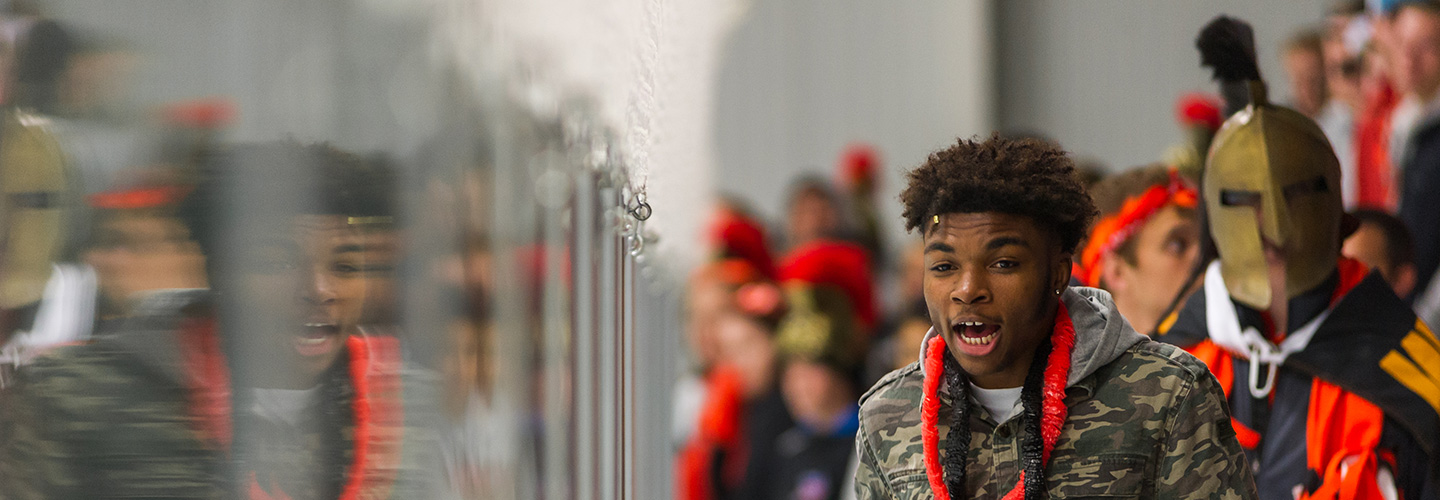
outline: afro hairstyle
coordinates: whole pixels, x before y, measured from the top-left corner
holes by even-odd
[[[955,145],[931,154],[925,163],[907,174],[907,186],[900,196],[907,230],[928,231],[931,217],[939,214],[995,212],[1029,217],[1056,236],[1063,252],[1073,253],[1097,213],[1092,200],[1077,178],[1073,159],[1056,144],[1031,138],[1011,139],[996,134],[986,140],[960,139]]]

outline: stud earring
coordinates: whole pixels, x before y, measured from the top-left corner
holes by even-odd
[[[1055,295],[1059,296],[1060,295],[1062,294],[1062,289],[1055,289],[1054,291]]]

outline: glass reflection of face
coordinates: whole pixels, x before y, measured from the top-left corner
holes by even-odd
[[[252,313],[262,316],[259,331],[253,333],[263,337],[254,347],[290,369],[280,370],[289,382],[307,387],[337,359],[348,336],[354,334],[362,312],[368,281],[363,257],[366,251],[363,235],[348,224],[345,215],[302,215],[295,218],[288,231],[276,232],[248,247],[241,258],[242,277],[240,281],[242,292],[258,310]]]
[[[98,224],[94,244],[84,257],[86,262],[96,269],[101,296],[112,306],[122,308],[142,293],[153,290],[206,287],[204,258],[196,244],[191,241],[186,227],[177,218],[141,211],[117,213],[105,218]]]
[[[394,269],[400,258],[399,235],[393,228],[386,227],[368,227],[361,230],[365,243],[362,259],[365,264],[366,294],[366,303],[363,309],[362,322],[369,324],[388,324],[394,322],[397,304]]]

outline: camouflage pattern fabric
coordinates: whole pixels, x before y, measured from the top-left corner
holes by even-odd
[[[227,498],[223,452],[206,444],[192,425],[180,385],[127,362],[128,357],[103,343],[63,348],[22,371],[21,391],[13,407],[5,409],[16,416],[15,435],[4,464],[10,484],[0,486],[6,500],[28,500],[74,498]]]
[[[249,484],[236,484],[235,466],[246,459],[205,437],[188,405],[190,388],[179,367],[176,330],[181,308],[195,297],[166,297],[167,301],[147,309],[120,333],[88,344],[59,348],[23,369],[12,404],[0,409],[14,418],[14,436],[6,449],[0,451],[1,500],[132,498],[239,498]],[[433,407],[438,382],[431,372],[400,367],[401,395],[405,409],[398,462],[390,466],[395,480],[382,491],[362,489],[361,498],[430,498],[440,477]],[[353,390],[341,375],[326,386],[341,385],[320,400],[330,402],[320,425],[303,425],[295,446],[278,447],[273,439],[256,439],[246,448],[267,458],[249,462],[263,473],[274,474],[277,483],[290,485],[295,473],[334,470],[352,461],[353,428],[348,407]],[[293,488],[293,498],[338,497],[338,477]],[[323,449],[336,450],[335,441],[341,442],[339,456],[323,459],[331,464],[314,464],[275,474],[286,465],[317,460]],[[242,415],[240,425],[264,434],[252,415]]]
[[[1181,498],[1248,499],[1257,497],[1252,477],[1231,425],[1229,411],[1218,383],[1201,362],[1176,347],[1147,340],[1139,342],[1068,389],[1064,400],[1070,412],[1045,473],[1050,498]],[[863,397],[857,443],[860,464],[855,485],[858,499],[932,499],[923,460],[920,407],[923,377],[918,362],[887,375]],[[965,498],[1000,498],[1016,486],[1021,468],[1019,460],[1024,433],[1019,416],[997,425],[983,406],[973,403]],[[941,416],[954,411],[951,399],[942,391]],[[941,451],[948,436],[948,417],[941,417]]]

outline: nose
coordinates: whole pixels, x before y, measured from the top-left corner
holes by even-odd
[[[1288,204],[1282,190],[1279,186],[1275,186],[1262,193],[1262,203],[1257,209],[1257,222],[1259,222],[1262,236],[1279,247],[1284,248],[1292,231]]]
[[[983,272],[977,272],[973,270],[968,270],[961,272],[951,293],[952,302],[963,304],[974,304],[988,301],[993,297],[988,288],[988,282],[985,278]]]
[[[334,279],[326,272],[318,271],[312,271],[306,281],[302,295],[306,302],[315,305],[323,305],[335,302],[337,298]]]

